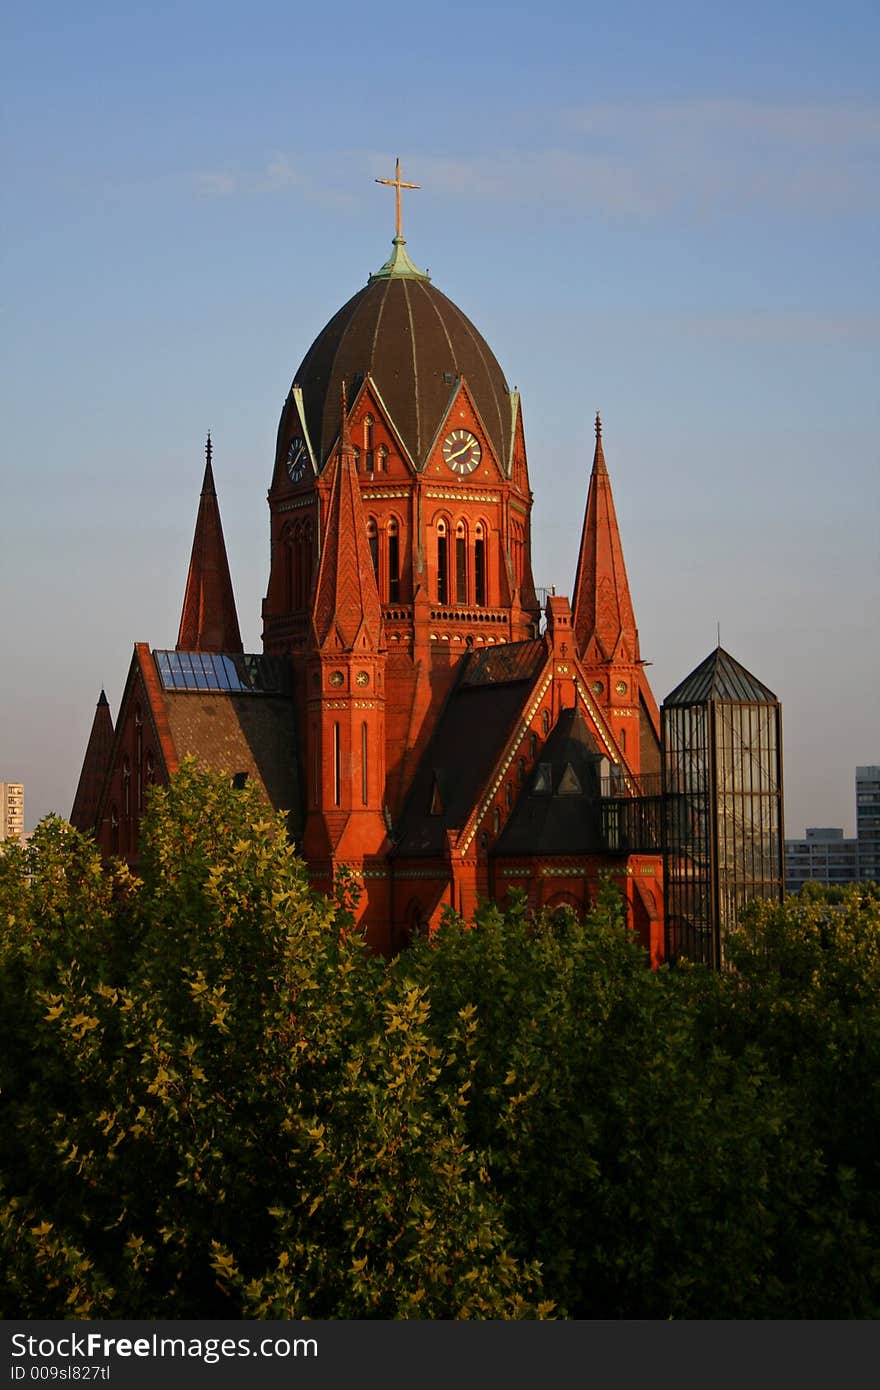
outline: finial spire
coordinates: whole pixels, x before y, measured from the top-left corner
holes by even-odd
[[[397,157],[395,167],[395,179],[377,178],[375,182],[395,189],[396,205],[395,235],[392,242],[393,248],[391,256],[379,270],[370,275],[370,281],[397,278],[424,280],[430,279],[429,275],[421,270],[412,262],[404,248],[406,243],[402,233],[401,189],[417,189],[421,186],[401,179],[400,157]]]
[[[396,238],[402,239],[402,216],[401,189],[419,189],[420,185],[410,182],[406,182],[401,179],[401,169],[399,155],[396,159],[394,179],[378,179],[374,180],[380,184],[394,187],[396,192]]]
[[[205,450],[206,462],[202,488],[202,495],[211,494],[216,495],[216,491],[213,477],[212,462],[212,443],[210,431],[208,431]]]
[[[593,473],[607,473],[602,440],[602,427],[601,416],[597,409],[595,420],[595,430],[596,442],[593,463]]]

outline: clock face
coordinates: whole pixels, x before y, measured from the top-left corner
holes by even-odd
[[[445,439],[442,446],[442,451],[445,462],[454,472],[463,475],[473,472],[479,464],[482,452],[479,442],[472,433],[464,429],[455,429]]]
[[[292,482],[296,483],[300,482],[305,474],[308,458],[306,446],[302,438],[296,437],[290,442],[286,463],[288,473]]]

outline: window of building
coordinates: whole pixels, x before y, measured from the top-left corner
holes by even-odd
[[[448,603],[448,540],[447,525],[443,519],[437,522],[437,598],[439,603],[444,604]]]
[[[549,709],[544,709],[542,713],[542,728],[545,739],[550,732],[551,715]]]
[[[123,760],[123,806],[124,816],[127,821],[131,817],[131,766],[129,757],[126,755]]]
[[[110,807],[111,845],[112,853],[118,855],[120,851],[120,823],[118,810],[115,804]]]
[[[390,602],[398,602],[400,597],[400,566],[399,543],[399,531],[397,521],[392,518],[388,525],[388,597]]]
[[[478,523],[475,532],[474,563],[474,586],[475,604],[479,606],[485,606],[487,601],[486,594],[486,552],[484,531],[482,525]]]
[[[374,444],[373,440],[374,432],[374,421],[372,416],[368,415],[365,419],[364,424],[364,440],[365,470],[368,475],[374,473],[375,459]]]
[[[500,834],[501,826],[501,812],[500,808],[496,806],[493,813],[493,832],[496,837]]]
[[[333,739],[334,759],[334,802],[337,807],[341,802],[341,736],[339,723],[335,723],[333,727],[334,731]]]
[[[463,523],[459,522],[456,528],[455,547],[456,603],[466,605],[468,601],[467,586],[467,552],[465,528]]]
[[[379,449],[376,455],[376,468],[377,472],[387,472],[387,465],[388,451],[383,445]]]
[[[368,732],[367,723],[364,721],[361,728],[361,759],[362,781],[362,803],[365,807],[368,803]]]
[[[143,810],[143,719],[141,707],[138,703],[135,707],[136,752],[135,761],[136,793],[136,803],[138,814]]]
[[[369,547],[376,581],[378,587],[379,579],[379,549],[377,525],[375,519],[371,517],[368,522],[367,529]]]

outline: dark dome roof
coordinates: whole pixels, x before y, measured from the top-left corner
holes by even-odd
[[[293,380],[302,392],[307,430],[320,467],[324,463],[338,433],[341,385],[345,379],[349,401],[369,372],[413,460],[420,468],[447,410],[457,377],[464,377],[500,462],[505,463],[511,428],[511,401],[501,368],[487,343],[466,316],[415,268],[395,238],[395,249],[389,262],[334,315],[307,352]],[[293,427],[287,406],[281,422],[279,449],[285,450]]]

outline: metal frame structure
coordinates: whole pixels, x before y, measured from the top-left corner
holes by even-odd
[[[725,962],[725,938],[746,902],[758,898],[781,900],[784,890],[784,854],[781,707],[775,696],[719,648],[667,698],[661,710],[664,813],[664,885],[667,959],[683,957],[722,969]]]

